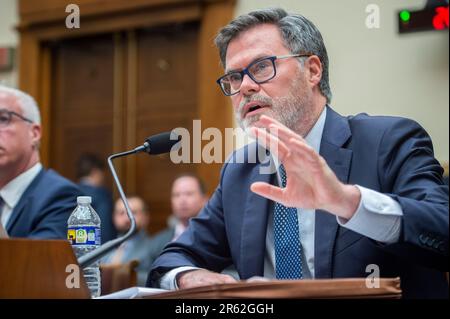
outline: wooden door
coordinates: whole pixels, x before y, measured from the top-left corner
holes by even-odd
[[[51,145],[51,153],[49,166],[55,169],[63,175],[72,180],[76,181],[76,162],[80,155],[86,152],[93,153],[104,159],[113,151],[113,96],[114,79],[113,75],[114,69],[114,40],[112,35],[99,36],[66,40],[51,44],[53,52],[53,102],[55,106],[52,110],[50,127]]]
[[[136,104],[135,116],[130,117],[129,127],[135,127],[136,140],[142,143],[147,136],[181,127],[192,130],[192,121],[199,118],[197,105],[198,101],[197,94],[198,90],[197,73],[198,23],[185,23],[150,29],[143,29],[136,32],[136,80],[135,92],[130,92],[130,97],[136,92]],[[171,183],[177,174],[188,171],[197,171],[197,166],[192,164],[176,164],[172,163],[168,154],[160,156],[148,156],[144,154],[135,158],[137,165],[130,165],[136,171],[130,171],[128,177],[130,181],[130,189],[135,188],[137,193],[146,198],[152,212],[151,231],[155,231],[165,225],[170,212],[170,193]],[[128,88],[133,91],[133,84]]]
[[[198,119],[197,49],[199,28],[198,23],[180,23],[154,28],[133,30],[100,36],[65,40],[52,45],[52,53],[54,57],[53,94],[51,121],[51,133],[50,166],[56,169],[68,178],[75,180],[75,169],[76,161],[81,154],[87,152],[93,153],[106,160],[107,156],[115,152],[131,149],[143,143],[146,137],[178,127],[192,128],[193,119]],[[168,218],[171,213],[170,204],[170,190],[172,181],[177,174],[188,171],[196,171],[198,166],[190,164],[173,164],[168,155],[154,156],[139,154],[117,162],[117,168],[126,193],[141,196],[149,205],[151,213],[150,233],[154,233],[166,227]],[[109,188],[115,189],[109,178]]]

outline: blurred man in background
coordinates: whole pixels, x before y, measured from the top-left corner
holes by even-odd
[[[130,196],[128,200],[130,208],[135,218],[137,231],[132,237],[123,243],[115,250],[103,258],[102,263],[107,264],[122,264],[136,259],[139,263],[137,269],[137,282],[138,286],[144,286],[151,264],[151,260],[150,256],[151,250],[151,240],[147,233],[147,229],[150,221],[150,215],[148,207],[142,198],[135,196]],[[113,215],[114,226],[116,227],[119,236],[123,235],[130,229],[130,222],[124,205],[121,199],[118,199],[115,204]]]
[[[202,180],[196,174],[185,173],[177,177],[172,184],[171,199],[172,212],[173,214],[169,220],[169,227],[152,237],[152,261],[157,258],[167,243],[174,241],[185,231],[189,224],[190,219],[196,216],[205,204],[207,200],[206,189]]]
[[[40,162],[39,149],[41,134],[40,112],[34,99],[23,92],[0,85],[0,211],[1,223],[10,237],[24,237],[46,239],[65,239],[67,231],[67,221],[70,214],[77,204],[76,197],[82,195],[78,187],[52,170],[45,170]]]
[[[105,177],[103,160],[102,162],[96,155],[86,153],[80,157],[77,163],[77,175],[79,182],[79,187],[85,195],[92,197],[92,206],[98,214],[101,220],[101,239],[103,244],[104,243],[117,237],[117,232],[113,224],[112,218],[113,204],[112,196],[110,191],[104,187],[104,181]]]

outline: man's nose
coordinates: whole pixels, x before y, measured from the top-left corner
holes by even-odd
[[[254,81],[246,74],[245,74],[242,81],[240,89],[240,92],[244,95],[248,96],[253,94],[260,91],[260,87],[261,86]]]

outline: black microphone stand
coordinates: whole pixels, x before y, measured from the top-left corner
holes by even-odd
[[[145,142],[144,145],[138,147],[132,150],[115,154],[108,157],[108,164],[113,177],[121,198],[123,202],[128,216],[130,220],[131,224],[130,228],[127,233],[123,236],[113,240],[111,240],[92,251],[78,258],[78,262],[82,270],[107,254],[109,252],[120,245],[134,235],[136,231],[136,224],[135,219],[132,213],[120,182],[114,167],[112,160],[121,157],[127,156],[131,154],[135,154],[140,152],[145,151],[149,148],[149,143]]]

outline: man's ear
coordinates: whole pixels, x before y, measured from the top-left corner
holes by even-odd
[[[305,67],[307,67],[309,71],[309,76],[308,80],[313,86],[316,85],[318,86],[320,82],[322,75],[323,67],[322,69],[322,64],[319,58],[315,55],[314,55],[310,57],[305,61]]]
[[[41,136],[42,132],[41,131],[41,126],[37,124],[33,123],[30,125],[32,126],[30,130],[30,137],[33,147],[38,148],[40,144]]]

